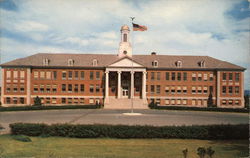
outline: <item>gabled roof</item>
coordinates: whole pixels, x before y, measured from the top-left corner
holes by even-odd
[[[3,67],[17,66],[39,67],[102,67],[106,67],[111,64],[121,60],[117,55],[109,54],[61,54],[41,53],[37,54],[7,62],[1,65]],[[219,60],[208,56],[183,56],[161,55],[133,55],[132,59],[134,62],[144,66],[149,69],[151,68],[164,69],[226,69],[241,70],[245,70],[245,68],[238,66],[228,62]],[[68,59],[74,59],[74,66],[68,66]],[[43,64],[43,59],[49,59],[49,66],[44,66]],[[177,68],[176,63],[177,61],[182,61],[182,66]],[[158,67],[153,67],[152,62],[157,60],[158,64]],[[98,62],[98,66],[93,66],[93,61],[95,58]],[[205,65],[204,67],[200,67],[200,61],[204,61]],[[130,57],[125,57],[128,58]]]

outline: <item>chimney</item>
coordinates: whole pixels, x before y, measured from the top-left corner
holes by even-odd
[[[156,52],[151,52],[151,55],[156,55]]]

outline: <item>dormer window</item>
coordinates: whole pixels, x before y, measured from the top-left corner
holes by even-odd
[[[49,60],[50,59],[47,58],[43,59],[43,64],[44,66],[48,66],[49,64]]]
[[[68,59],[68,66],[74,66],[74,60],[72,59]]]
[[[182,67],[182,61],[176,61],[175,65],[176,63],[176,67]]]
[[[98,63],[97,59],[93,59],[92,64],[93,66],[97,66],[98,64]]]
[[[158,67],[158,61],[156,60],[155,59],[152,63],[153,68],[154,67]]]
[[[205,67],[205,61],[203,60],[199,62],[199,66],[201,67]]]

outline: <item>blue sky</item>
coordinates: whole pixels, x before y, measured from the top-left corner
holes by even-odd
[[[206,55],[231,62],[244,67],[250,70],[250,56],[249,52],[250,48],[250,15],[249,0],[168,0],[107,0],[103,1],[93,0],[55,0],[51,1],[47,0],[0,0],[0,38],[1,62],[5,62],[30,55],[40,52],[49,53],[106,53],[115,54],[118,52],[118,48],[120,37],[120,27],[124,24],[131,25],[129,17],[133,16],[136,17],[135,22],[147,26],[149,31],[143,32],[135,32],[133,36],[133,54],[150,54],[153,50],[159,54],[174,55]],[[250,89],[250,81],[249,70],[246,70],[245,77],[246,88]]]

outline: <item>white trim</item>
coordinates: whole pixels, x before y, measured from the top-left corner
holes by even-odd
[[[146,68],[139,68],[133,67],[133,69],[131,68],[112,68],[108,67],[107,69],[106,67],[106,71],[110,71],[108,72],[112,71],[116,71],[129,72],[133,71],[136,72],[142,72],[146,71]]]
[[[11,95],[1,95],[4,97],[22,97],[27,98],[27,95],[20,95],[12,94],[14,95],[9,94]]]
[[[50,96],[46,95],[31,95],[31,98],[38,96],[41,97],[47,97],[54,98],[52,97],[59,98],[105,98],[102,96],[70,96],[66,95],[68,96],[60,95],[48,95]]]
[[[176,96],[171,97],[159,96],[148,96],[147,99],[156,99],[154,98],[161,99],[208,99],[208,97],[188,97],[178,96],[180,97]],[[216,97],[213,97],[213,99],[216,99]]]

